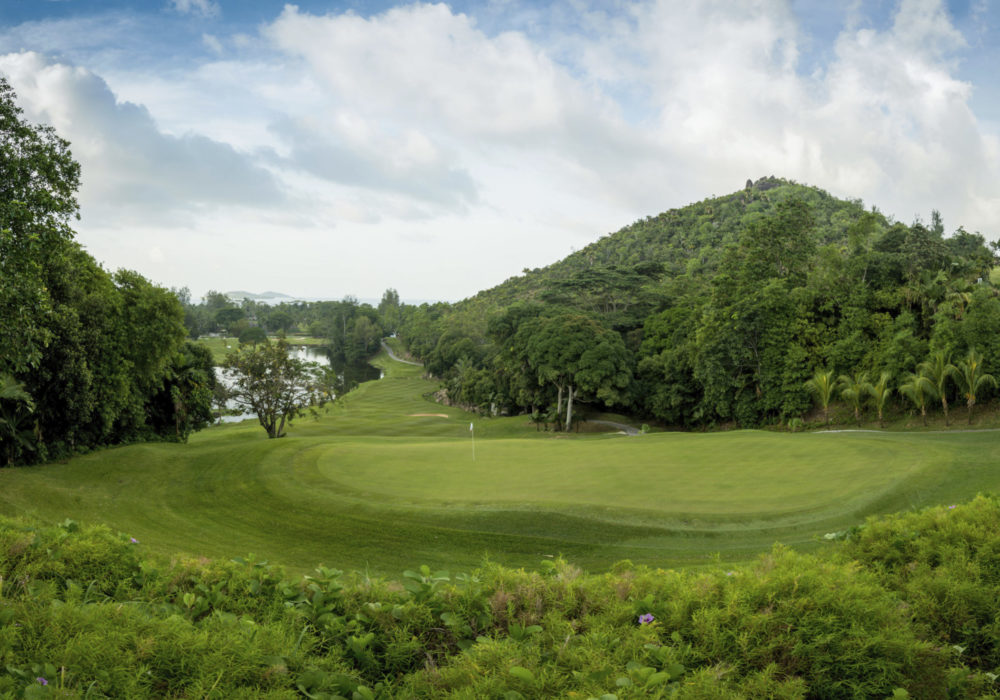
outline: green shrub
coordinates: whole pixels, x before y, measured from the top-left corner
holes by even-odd
[[[948,645],[973,669],[995,673],[1000,665],[1000,504],[996,497],[979,496],[967,504],[935,507],[916,512],[870,520],[849,539],[838,553],[841,560],[855,560],[874,574],[883,586],[899,596],[915,629],[926,638]]]
[[[141,556],[142,546],[101,527],[40,527],[23,520],[0,519],[0,697],[283,697],[340,698],[439,697],[516,699],[542,697],[614,698],[954,698],[986,696],[996,692],[1000,502],[983,496],[969,504],[871,521],[821,556],[799,554],[779,546],[747,567],[691,572],[654,570],[622,562],[606,575],[587,575],[563,560],[545,560],[537,571],[513,570],[489,563],[470,575],[435,572],[424,566],[404,573],[400,584],[319,566],[311,576],[290,581],[281,570],[250,558],[226,562],[180,560],[168,563]]]

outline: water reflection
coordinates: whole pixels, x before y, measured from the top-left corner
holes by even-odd
[[[335,362],[329,349],[324,346],[289,346],[289,355],[296,359],[316,363],[328,372],[327,378],[335,396],[342,396],[362,382],[383,378],[383,371],[365,362],[352,364],[340,362]],[[254,413],[245,413],[241,415],[222,415],[217,420],[222,424],[256,418]],[[215,368],[217,380],[228,388],[234,383],[222,371],[220,367]],[[231,400],[226,403],[227,409],[235,409],[235,404]]]

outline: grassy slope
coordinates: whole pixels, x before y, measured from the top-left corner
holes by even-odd
[[[360,386],[319,419],[298,421],[287,439],[268,441],[254,422],[215,427],[193,436],[189,444],[147,444],[112,449],[41,467],[0,470],[0,513],[30,513],[46,520],[98,521],[134,535],[155,552],[230,557],[252,552],[301,572],[319,563],[388,574],[422,563],[466,569],[479,564],[484,554],[507,565],[535,565],[542,557],[559,554],[595,571],[623,558],[661,566],[701,564],[716,552],[726,561],[741,560],[779,540],[808,548],[819,535],[852,525],[868,514],[956,500],[1000,486],[1000,471],[993,454],[997,433],[895,433],[781,434],[749,431],[709,434],[659,433],[630,438],[613,435],[560,436],[535,432],[522,418],[476,419],[476,459],[473,463],[468,413],[430,403],[424,396],[435,386],[420,378],[420,369],[379,357],[388,377]],[[447,418],[411,414],[447,414]]]

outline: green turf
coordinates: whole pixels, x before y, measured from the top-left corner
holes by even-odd
[[[959,500],[1000,486],[999,432],[706,433],[656,433],[633,437],[610,434],[567,435],[539,432],[522,417],[484,419],[428,400],[437,385],[422,378],[422,369],[379,357],[375,362],[386,369],[386,378],[359,386],[315,420],[298,420],[287,438],[269,441],[254,421],[210,428],[193,436],[189,444],[145,444],[105,450],[57,464],[0,470],[0,513],[28,513],[51,522],[66,518],[105,523],[134,536],[155,552],[229,557],[252,553],[303,572],[318,563],[388,575],[422,563],[444,568],[471,569],[485,557],[511,565],[535,566],[542,557],[560,554],[593,571],[625,558],[661,566],[698,565],[717,555],[727,562],[748,558],[779,540],[799,547],[817,547],[822,534],[854,525],[870,514]],[[475,461],[469,422],[475,423]]]

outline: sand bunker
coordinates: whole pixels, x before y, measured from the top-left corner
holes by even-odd
[[[409,417],[435,417],[446,418],[450,417],[446,414],[438,413],[416,413],[412,414],[408,414]]]

